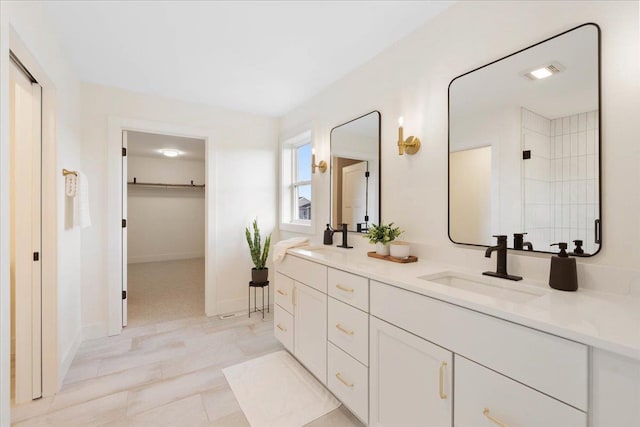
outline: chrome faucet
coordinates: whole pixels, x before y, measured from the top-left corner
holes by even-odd
[[[487,271],[482,273],[484,275],[517,281],[522,280],[522,277],[518,276],[510,275],[507,272],[507,235],[494,235],[493,237],[497,238],[497,246],[488,247],[485,253],[485,257],[490,258],[493,252],[497,250],[497,265],[496,272],[491,272]]]

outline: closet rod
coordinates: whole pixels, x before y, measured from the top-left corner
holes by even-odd
[[[200,185],[192,184],[176,184],[156,183],[134,182],[127,182],[128,185],[135,186],[157,187],[172,188],[190,188],[205,189],[205,184]]]

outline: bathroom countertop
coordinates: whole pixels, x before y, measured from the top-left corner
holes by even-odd
[[[537,296],[525,303],[518,303],[448,286],[422,279],[419,277],[450,271],[459,272],[481,278],[481,272],[467,270],[463,267],[421,259],[414,263],[402,264],[368,257],[360,252],[334,248],[310,247],[301,247],[287,250],[288,254],[362,276],[420,294],[526,326],[552,334],[635,359],[640,361],[640,299],[627,296],[580,289],[576,292],[567,292],[550,289],[546,283],[527,280],[516,282],[505,281],[507,286],[535,287],[542,296]]]

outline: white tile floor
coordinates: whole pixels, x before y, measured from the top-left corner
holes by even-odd
[[[121,335],[84,342],[72,364],[61,391],[57,395],[12,408],[12,421],[18,426],[221,426],[229,427],[249,425],[222,373],[223,368],[281,349],[281,345],[273,336],[272,312],[264,320],[259,316],[244,316],[223,320],[217,318],[193,317],[125,329]],[[360,422],[345,408],[341,407],[307,425],[312,427],[335,426],[361,426]]]

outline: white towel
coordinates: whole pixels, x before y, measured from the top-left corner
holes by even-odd
[[[77,181],[78,180],[76,195],[74,199],[74,205],[73,224],[82,228],[91,226],[91,222],[89,208],[89,187],[86,175],[82,172],[78,171]]]
[[[280,262],[284,258],[286,254],[287,249],[300,246],[304,246],[309,242],[309,238],[305,237],[295,237],[289,239],[283,240],[278,242],[274,245],[272,250],[274,263]]]
[[[78,176],[75,174],[70,174],[65,176],[65,192],[66,196],[71,197],[75,197],[77,192],[78,184]]]

